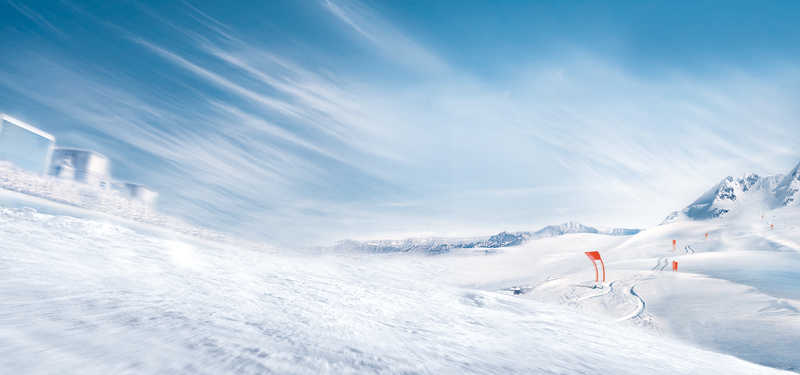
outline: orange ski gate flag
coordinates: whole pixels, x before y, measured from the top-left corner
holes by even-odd
[[[592,261],[596,271],[596,279],[595,283],[599,281],[599,274],[597,266],[595,261],[600,261],[603,271],[603,282],[605,282],[605,273],[604,264],[599,253],[600,252],[594,251],[590,252],[585,252],[585,253]]]

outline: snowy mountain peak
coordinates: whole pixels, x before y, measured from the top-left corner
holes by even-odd
[[[726,200],[735,201],[737,198],[736,193],[737,187],[742,187],[739,183],[730,176],[729,176],[718,185],[714,195],[715,200]]]
[[[758,186],[758,185],[763,179],[755,173],[746,174],[741,177],[738,181],[743,191],[747,191],[753,188]]]
[[[772,175],[760,176],[754,173],[742,175],[738,180],[731,176],[727,177],[713,188],[704,194],[689,206],[694,206],[705,205],[724,202],[733,202],[745,200],[750,196],[759,195],[763,192],[773,190],[777,184],[783,177],[783,175]]]
[[[731,176],[727,177],[691,204],[682,210],[671,213],[662,224],[684,220],[703,220],[723,217],[731,213],[740,211],[743,206],[753,207],[757,209],[772,209],[789,206],[796,200],[800,186],[800,163],[786,176],[781,174],[761,176],[755,173],[745,174],[738,179]]]
[[[542,229],[533,234],[541,237],[542,236],[555,236],[567,234],[572,233],[598,233],[598,230],[595,228],[585,226],[577,222],[572,221],[556,226],[549,226]]]

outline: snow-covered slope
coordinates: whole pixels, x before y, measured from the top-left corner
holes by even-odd
[[[585,226],[576,222],[570,222],[555,226],[549,226],[535,232],[503,232],[492,236],[465,238],[412,238],[400,240],[386,240],[366,241],[346,240],[332,247],[318,247],[311,250],[326,252],[352,252],[375,253],[410,252],[424,252],[432,254],[440,254],[459,249],[494,249],[520,245],[532,240],[553,237],[573,233],[586,233],[619,236],[633,235],[641,231],[637,229],[611,228],[596,228]]]
[[[798,197],[798,191],[800,191],[800,163],[787,175],[772,175],[760,176],[756,174],[744,175],[737,179],[729,176],[688,206],[682,210],[673,212],[665,219],[664,224],[683,220],[704,220],[725,217],[739,213],[744,209],[767,210],[791,206]]]
[[[599,241],[584,234],[575,234],[529,243],[489,257],[441,257],[461,273],[453,280],[466,284],[474,281],[477,287],[488,290],[499,290],[523,298],[570,307],[602,315],[710,349],[769,366],[800,372],[800,354],[796,349],[800,344],[800,283],[800,207],[783,207],[764,212],[764,219],[758,211],[745,211],[722,220],[688,220],[665,224],[629,237],[607,237],[619,241]],[[595,270],[583,251],[599,251],[605,261],[606,281],[603,289],[591,289],[595,280]],[[678,263],[678,272],[672,272],[672,261]],[[678,243],[673,252],[672,240]]]
[[[563,307],[452,283],[453,279],[471,273],[457,262],[469,259],[506,261],[505,253],[475,256],[451,254],[440,257],[423,257],[398,254],[303,255],[246,250],[211,244],[199,245],[141,235],[118,226],[62,216],[51,216],[24,210],[0,209],[0,374],[84,373],[89,374],[246,374],[461,373],[590,374],[769,374],[781,372],[652,334],[623,322]],[[597,239],[609,246],[626,237],[572,234],[541,240],[550,242]],[[573,256],[574,250],[561,246],[561,257],[551,250],[550,260]],[[503,269],[481,277],[501,279]],[[523,274],[525,264],[515,263],[511,269]],[[521,250],[540,241],[532,241],[525,246],[506,248]],[[542,271],[548,259],[536,266]]]

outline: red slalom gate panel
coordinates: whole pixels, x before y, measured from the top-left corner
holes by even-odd
[[[595,261],[600,261],[602,267],[603,273],[603,282],[605,282],[605,271],[604,264],[599,253],[600,252],[594,251],[590,252],[585,252],[585,253],[592,261],[596,271],[596,282],[600,281],[599,280],[599,274],[597,266]]]
[[[672,251],[675,251],[676,249],[676,240],[672,240],[672,244],[673,248]]]
[[[672,261],[672,270],[676,272],[678,271],[678,262],[676,261]]]

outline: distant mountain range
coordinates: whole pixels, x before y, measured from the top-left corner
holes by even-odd
[[[313,250],[331,252],[393,253],[398,252],[426,252],[432,254],[443,253],[458,249],[480,248],[493,249],[520,245],[528,241],[544,238],[554,237],[574,233],[585,233],[605,235],[635,235],[641,230],[616,228],[612,229],[588,227],[576,222],[570,222],[555,226],[549,226],[535,232],[503,232],[492,236],[465,238],[445,238],[441,237],[429,238],[411,238],[399,240],[386,240],[366,241],[346,240],[334,246],[313,248]]]
[[[705,220],[723,217],[746,206],[767,210],[792,206],[800,199],[800,163],[788,174],[760,176],[756,174],[743,175],[739,179],[729,176],[681,211],[674,211],[661,224],[685,220]],[[410,238],[399,240],[383,240],[367,241],[345,240],[334,246],[310,248],[314,251],[335,252],[389,253],[402,252],[424,252],[432,254],[444,253],[459,249],[493,249],[521,245],[528,241],[576,233],[585,233],[616,236],[637,234],[641,230],[619,228],[613,229],[588,227],[576,222],[568,222],[560,225],[549,226],[534,232],[502,232],[493,236],[458,238],[432,237],[426,238]]]
[[[739,210],[745,206],[753,207],[757,209],[770,210],[792,206],[800,199],[800,163],[788,174],[784,174],[760,176],[756,174],[744,175],[737,179],[729,176],[688,206],[682,210],[673,212],[666,218],[662,224],[685,220],[705,220],[723,217]]]

